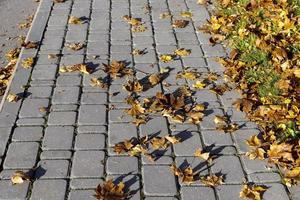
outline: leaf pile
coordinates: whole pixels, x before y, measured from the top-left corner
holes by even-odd
[[[215,13],[205,25],[199,29],[212,35],[210,42],[214,44],[224,41],[232,50],[228,58],[222,58],[218,61],[225,66],[225,74],[236,84],[243,94],[243,98],[237,101],[235,105],[240,111],[245,111],[250,119],[258,124],[262,132],[262,137],[258,138],[254,136],[247,141],[252,150],[246,154],[252,159],[259,158],[259,159],[268,158],[269,162],[279,165],[287,174],[287,179],[294,179],[289,174],[299,167],[300,159],[300,113],[299,109],[300,105],[300,67],[300,39],[299,35],[300,27],[300,2],[295,0],[279,1],[259,0],[255,1],[249,0],[238,0],[228,1],[220,0],[216,2]],[[224,85],[214,89],[217,94],[223,94],[227,86]],[[289,180],[288,185],[296,184],[299,179]]]
[[[122,142],[115,144],[114,148],[114,152],[118,153],[116,154],[126,153],[131,156],[135,156],[142,155],[146,156],[149,160],[153,161],[157,158],[156,157],[157,150],[164,150],[171,146],[173,144],[175,144],[180,143],[180,139],[175,136],[168,136],[168,135],[164,137],[153,137],[145,136],[139,139],[135,138],[131,138],[130,140],[126,140]]]
[[[194,103],[192,99],[192,91],[185,86],[184,87],[180,87],[172,93],[162,94],[164,93],[159,92],[154,96],[150,98],[143,99],[143,103],[141,105],[140,101],[132,97],[128,98],[127,102],[131,107],[130,109],[126,110],[127,114],[128,114],[136,118],[140,115],[144,115],[160,113],[163,116],[168,117],[171,121],[181,123],[188,121],[191,123],[198,124],[202,119],[204,115],[203,112],[205,108],[204,105]]]
[[[109,181],[105,181],[103,184],[99,184],[95,190],[96,194],[93,196],[98,200],[125,200],[128,196],[128,194],[124,192],[125,188],[125,184],[122,182],[121,182],[117,184],[113,183],[113,181],[111,180],[107,180]]]

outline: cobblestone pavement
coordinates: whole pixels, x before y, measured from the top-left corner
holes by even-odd
[[[209,46],[208,36],[194,30],[210,16],[207,8],[196,4],[196,0],[68,0],[64,3],[53,4],[51,0],[42,0],[39,7],[31,30],[27,39],[31,41],[42,41],[39,50],[23,49],[20,60],[34,55],[38,58],[32,70],[23,68],[19,65],[10,91],[15,94],[27,92],[27,97],[15,103],[6,102],[0,115],[0,199],[28,199],[59,200],[63,199],[78,200],[93,199],[94,189],[104,179],[113,178],[124,181],[131,191],[137,191],[131,199],[162,200],[180,199],[189,200],[211,200],[238,200],[242,182],[246,180],[265,185],[270,188],[264,193],[264,199],[271,200],[299,199],[299,189],[288,190],[281,182],[281,177],[275,168],[270,168],[264,161],[251,161],[244,156],[246,150],[245,139],[258,132],[256,125],[248,121],[243,114],[232,107],[232,102],[241,96],[237,91],[230,91],[219,97],[207,89],[196,91],[196,101],[208,105],[203,120],[199,125],[185,124],[175,124],[158,115],[154,115],[148,123],[136,128],[127,117],[120,118],[127,106],[123,101],[127,94],[122,88],[123,78],[115,80],[108,89],[92,88],[89,83],[91,78],[103,75],[103,71],[99,70],[90,75],[83,75],[79,73],[62,73],[58,71],[59,66],[82,63],[92,64],[98,68],[112,60],[125,60],[130,62],[130,66],[139,71],[137,77],[145,76],[141,71],[153,73],[167,66],[175,69],[166,80],[172,87],[161,84],[141,95],[148,96],[154,95],[157,91],[172,91],[178,86],[187,82],[174,78],[175,74],[185,66],[196,68],[203,73],[212,72],[222,73],[224,69],[211,57],[227,55],[225,49],[221,45]],[[154,133],[165,135],[183,135],[184,141],[168,150],[155,162],[150,162],[143,157],[118,156],[110,148],[116,143],[130,138]],[[170,172],[170,165],[174,162],[179,166],[186,159],[194,169],[204,174],[222,172],[225,176],[225,184],[216,188],[206,187],[198,181],[190,185],[183,184]],[[232,121],[245,125],[241,129],[229,135],[215,131],[214,116],[225,113],[232,115]],[[160,20],[160,13],[169,11],[175,16],[188,9],[194,13],[190,24],[184,29],[173,29],[169,19]],[[27,170],[38,166],[34,181],[12,186],[9,179],[14,170]],[[158,55],[169,53],[180,47],[192,49],[192,55],[166,64],[158,61]],[[142,18],[148,28],[144,33],[132,33],[129,25],[121,19],[125,15]],[[217,157],[212,165],[208,166],[199,159],[194,157],[195,149],[210,146],[211,152]],[[70,51],[64,45],[68,42],[85,42],[87,47],[79,51]],[[80,25],[67,24],[70,15],[87,18],[87,23]],[[147,49],[148,53],[142,56],[132,56],[132,48]],[[48,54],[62,54],[59,58],[48,59]],[[50,112],[40,112],[40,107],[50,107]],[[151,6],[150,11],[145,10],[145,5]]]

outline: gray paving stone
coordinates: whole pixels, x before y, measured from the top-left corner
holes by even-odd
[[[24,143],[11,143],[9,146],[6,157],[4,161],[3,168],[8,169],[26,169],[31,168],[35,165],[39,148],[39,143],[35,142],[26,142]]]
[[[119,156],[117,157],[109,157],[107,160],[106,165],[107,173],[110,174],[123,174],[134,173],[132,174],[138,173],[138,159],[135,157],[127,157],[129,156],[123,157]]]
[[[105,135],[101,134],[80,134],[76,136],[75,146],[74,149],[77,150],[94,150],[105,149],[105,139],[106,141]]]
[[[13,186],[11,185],[11,181],[9,180],[0,180],[0,199],[7,200],[12,199],[21,200],[25,200],[26,198],[29,186],[29,182],[26,182],[22,184],[20,184]]]
[[[287,194],[284,186],[283,185],[278,183],[279,184],[266,184],[266,185],[268,188],[264,194],[263,193],[263,197],[264,199],[281,200],[286,200],[290,199]]]
[[[83,93],[81,96],[81,104],[106,104],[107,102],[107,93]]]
[[[216,199],[214,194],[214,190],[212,188],[208,187],[183,187],[182,189],[181,187],[181,192],[182,200],[198,200],[199,198],[204,199],[210,200],[214,200]]]
[[[109,146],[114,146],[116,143],[121,142],[127,139],[127,140],[133,137],[137,137],[137,130],[135,125],[126,123],[122,123],[120,124],[109,124],[108,131],[108,138]]]
[[[204,144],[208,146],[213,144],[219,146],[229,145],[233,145],[233,142],[230,134],[227,134],[222,131],[214,130],[204,130],[200,132],[202,133],[201,134],[203,139]]]
[[[76,120],[76,116],[77,114],[78,113],[69,111],[67,112],[51,112],[49,115],[48,121],[48,125],[61,125],[59,126],[66,125],[74,125]]]
[[[243,170],[240,162],[237,156],[221,156],[216,159],[215,160],[215,164],[211,167],[213,172],[215,173],[219,173],[220,172],[225,175],[226,179],[225,178],[225,183],[229,183],[227,184],[233,183],[237,184],[238,183],[242,183],[244,178],[245,178]],[[230,166],[230,168],[224,168],[224,166]]]
[[[144,191],[145,195],[155,195],[160,196],[158,195],[167,196],[172,196],[177,194],[177,189],[176,185],[175,178],[170,171],[170,170],[169,166],[153,166],[147,165],[149,166],[143,166],[142,169],[142,174],[144,178]]]
[[[77,132],[80,133],[106,133],[107,131],[107,130],[106,126],[80,126],[77,128]]]
[[[70,188],[75,190],[79,189],[77,190],[88,189],[92,189],[94,190],[97,185],[104,182],[103,181],[103,180],[99,178],[72,178],[70,181]]]
[[[38,163],[39,168],[37,169],[35,173],[35,177],[38,179],[57,178],[66,178],[68,174],[69,165],[69,161],[67,160],[43,160]]]
[[[65,104],[60,105],[62,104],[58,104],[56,105],[52,105],[50,109],[52,112],[56,112],[57,110],[57,112],[66,111],[77,111],[77,110],[79,106],[77,105],[67,104],[63,105]]]
[[[81,105],[79,109],[79,113],[78,122],[79,125],[102,125],[106,124],[106,106],[102,105]]]
[[[236,200],[240,200],[239,195],[240,192],[242,188],[242,185],[222,185],[218,187],[217,193],[220,200],[229,200],[227,199]]]
[[[81,83],[81,77],[77,75],[73,76],[61,76],[57,77],[56,84],[58,86],[79,86]]]
[[[58,179],[56,180],[38,180],[34,182],[31,196],[30,200],[41,200],[39,199],[48,200],[52,200],[54,199],[59,200],[63,200],[65,199],[65,195],[67,184],[66,180],[62,180]]]
[[[133,120],[132,117],[127,114],[126,114],[124,109],[113,109],[115,110],[110,110],[109,113],[109,123],[115,123],[120,122],[118,123],[124,122],[122,123],[131,122]]]
[[[22,118],[40,117],[42,117],[46,114],[44,112],[40,112],[39,108],[40,109],[42,107],[48,107],[49,100],[43,99],[25,99],[23,102],[22,107],[20,110],[19,117]]]
[[[256,183],[262,183],[275,182],[279,182],[279,184],[282,180],[281,176],[277,173],[254,173],[249,175],[250,179],[251,180]]]
[[[47,160],[54,159],[52,160],[65,159],[71,159],[72,156],[72,152],[70,151],[59,151],[56,150],[52,151],[43,151],[40,156],[41,159],[43,160]]]
[[[251,160],[247,157],[243,155],[241,156],[241,160],[243,164],[245,171],[249,174],[257,172],[269,172],[276,169],[272,169],[271,166],[268,165],[267,161],[264,160],[264,161],[256,159],[255,160]]]
[[[49,98],[51,95],[52,91],[52,87],[31,87],[28,89],[29,95],[30,93],[30,98]]]
[[[150,135],[154,134],[154,135],[158,134],[160,136],[168,135],[168,126],[166,118],[162,117],[152,116],[150,122],[149,120],[146,124],[142,124],[140,127],[140,132],[141,136]]]
[[[46,128],[45,133],[43,140],[42,149],[45,150],[68,150],[72,148],[73,137],[74,133],[74,128],[71,126],[51,126]]]
[[[175,197],[159,197],[155,196],[157,197],[146,197],[145,200],[177,200],[177,198]]]
[[[79,91],[80,91],[79,87],[56,87],[54,90],[54,92],[52,100],[52,104],[77,104],[78,102]]]
[[[103,172],[104,168],[102,162],[104,158],[104,152],[100,151],[76,151],[74,155],[73,163],[71,173],[71,177],[74,178],[89,178],[87,177],[99,178],[103,176]]]
[[[0,144],[0,156],[1,158],[4,154],[6,149],[7,143],[9,139],[11,130],[10,128],[0,128],[0,139],[1,137]]]
[[[31,126],[33,127],[19,127],[15,128],[12,138],[12,141],[16,142],[21,141],[41,141],[41,140],[43,136],[43,128],[38,126],[37,127]]]
[[[95,191],[93,190],[71,190],[68,197],[69,200],[83,200],[81,199],[89,200],[93,200],[96,198],[92,196],[95,195]]]
[[[172,135],[176,136],[177,138],[181,138],[181,142],[177,144],[173,145],[175,155],[178,156],[193,156],[196,150],[196,149],[200,148],[202,149],[201,141],[199,132],[189,131],[182,131],[180,132],[172,132]]]
[[[22,118],[24,119],[20,118],[22,119],[18,119],[16,123],[17,123],[18,126],[41,126],[45,124],[45,119],[43,118]]]

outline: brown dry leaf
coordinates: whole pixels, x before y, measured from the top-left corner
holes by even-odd
[[[146,155],[148,155],[148,151],[144,145],[138,144],[136,145],[128,152],[130,156]]]
[[[48,59],[52,59],[57,58],[57,55],[55,54],[48,54]]]
[[[229,91],[231,88],[226,84],[221,84],[223,85],[218,85],[211,89],[209,90],[217,94],[222,95],[227,91]]]
[[[20,53],[20,48],[16,48],[11,50],[7,53],[5,54],[7,55],[5,55],[8,61],[9,59],[9,61],[16,60],[17,59]]]
[[[165,139],[167,138],[162,137],[164,138],[159,137],[155,137],[151,139],[150,142],[154,150],[161,149],[166,149],[169,145],[170,144],[166,141],[169,141]]]
[[[151,74],[148,79],[152,87],[153,86],[154,86],[161,82],[161,77],[162,79],[161,74],[161,73],[157,74]]]
[[[38,46],[38,42],[26,41],[28,42],[24,42],[20,45],[26,49],[37,48]]]
[[[132,123],[138,127],[139,126],[142,124],[146,124],[149,119],[148,117],[144,116],[140,116],[133,119],[135,120],[132,120]]]
[[[165,139],[171,143],[171,144],[175,144],[180,143],[180,139],[179,139],[175,136],[165,136]]]
[[[224,125],[228,123],[229,121],[228,117],[226,116],[224,116],[216,115],[214,119],[214,123],[218,125],[220,124]]]
[[[132,32],[144,32],[148,30],[148,28],[143,24],[136,26],[132,26],[132,29],[131,27]]]
[[[144,55],[145,53],[145,51],[137,49],[133,49],[133,50],[131,54],[136,56],[139,55]]]
[[[90,83],[90,84],[92,87],[107,88],[108,86],[108,84],[104,82],[103,78],[99,77],[100,78],[91,78]]]
[[[59,72],[64,73],[72,72],[76,72],[76,71],[80,72],[84,74],[90,74],[92,71],[92,69],[85,64],[74,64],[76,65],[64,66],[60,67]]]
[[[201,81],[197,81],[192,85],[193,87],[194,88],[198,90],[202,89],[206,87],[206,84]]]
[[[14,61],[10,61],[6,66],[1,68],[0,66],[0,96],[4,94],[7,87],[12,74],[14,70],[16,64],[16,60],[12,60]]]
[[[214,187],[224,184],[224,179],[223,175],[220,175],[213,174],[203,177],[201,177],[201,182],[207,186]]]
[[[49,111],[49,108],[45,107],[39,107],[39,112],[44,113]]]
[[[178,50],[177,48],[174,52],[174,54],[181,57],[185,57],[191,54],[191,50],[190,49],[180,48]]]
[[[293,145],[286,143],[281,143],[279,144],[275,142],[272,144],[271,144],[269,149],[267,152],[267,154],[269,158],[269,162],[276,163],[274,164],[279,164],[279,162],[293,162],[294,160],[292,152]]]
[[[185,20],[174,20],[172,23],[172,27],[177,28],[185,28],[189,23],[189,21]]]
[[[142,23],[141,19],[137,18],[134,18],[127,15],[126,15],[122,17],[124,21],[125,20],[128,24],[131,24],[133,26],[137,26],[142,24]]]
[[[115,144],[114,148],[114,152],[118,153],[116,154],[121,154],[123,152],[129,152],[135,145],[133,144],[133,140],[124,140],[126,141]]]
[[[244,183],[242,187],[242,191],[240,193],[240,197],[245,199],[256,200],[261,200],[263,193],[268,189],[264,186],[256,185],[252,185]]]
[[[284,180],[285,185],[289,186],[287,187],[292,187],[293,185],[297,185],[300,180],[300,167],[296,167],[292,169],[287,171],[285,175]]]
[[[199,78],[200,77],[200,73],[195,70],[186,70],[184,71],[178,72],[176,76],[177,79],[180,78],[191,80],[195,80]]]
[[[9,94],[8,95],[6,98],[8,102],[17,102],[20,98],[18,95],[12,94],[11,93]]]
[[[160,14],[160,19],[162,19],[171,18],[172,16],[170,12],[165,12]]]
[[[192,18],[193,15],[192,12],[188,11],[183,11],[179,14],[183,17],[188,18]]]
[[[127,98],[127,102],[130,106],[131,104],[131,108],[124,110],[124,112],[125,112],[129,115],[135,117],[137,117],[145,113],[145,109],[140,103],[137,99],[135,99],[129,98],[128,100]]]
[[[206,5],[207,4],[207,0],[197,0],[197,4],[202,5]]]
[[[82,49],[85,45],[82,43],[67,43],[66,46],[67,47],[70,49],[74,51],[78,51]]]
[[[243,98],[244,99],[239,99],[234,102],[233,104],[237,109],[246,113],[249,113],[252,109],[253,105],[254,107],[254,102],[251,100]]]
[[[122,61],[118,61],[114,60],[108,65],[103,63],[104,68],[104,72],[110,75],[111,77],[111,78],[115,79],[119,77],[121,77],[125,75],[132,75],[133,73],[132,69],[126,68],[126,66],[124,62]]]
[[[182,183],[188,184],[192,184],[195,180],[194,179],[194,174],[193,169],[189,166],[184,169],[177,168],[175,164],[172,164],[170,168],[172,172],[173,172],[175,176],[177,176],[181,179]]]
[[[173,55],[169,54],[164,54],[160,56],[159,57],[159,58],[162,62],[167,63],[173,61]]]
[[[126,91],[130,92],[134,92],[138,93],[143,91],[143,85],[139,82],[141,81],[135,80],[128,80],[126,84],[123,85],[123,87]]]
[[[260,147],[262,144],[262,140],[257,137],[259,136],[255,135],[253,135],[247,140],[246,141],[247,145],[249,145],[251,147]]]
[[[82,24],[82,20],[79,18],[74,16],[70,16],[69,20],[68,21],[69,24],[76,24],[74,25]]]
[[[208,161],[210,157],[210,153],[208,152],[203,152],[203,150],[199,149],[197,149],[194,154],[195,156],[207,161]]]
[[[34,63],[34,61],[35,61],[33,57],[29,57],[23,60],[22,61],[22,67],[26,69],[28,69],[32,67]]]
[[[261,160],[264,160],[265,158],[266,151],[262,148],[257,148],[259,147],[252,149],[252,150],[248,152],[247,151],[245,155],[251,160],[253,160],[257,158]]]
[[[11,181],[13,185],[17,184],[21,184],[25,181],[27,180],[28,181],[32,180],[31,179],[31,177],[27,175],[27,174],[22,171],[16,171],[12,174],[11,179]]]
[[[95,190],[96,194],[93,196],[98,200],[125,200],[128,196],[125,192],[125,185],[123,182],[117,183],[119,184],[114,184],[112,180],[109,180],[101,184],[99,184]]]

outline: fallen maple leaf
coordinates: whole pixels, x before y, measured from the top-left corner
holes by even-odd
[[[67,43],[66,46],[67,47],[72,50],[77,51],[81,50],[85,45],[82,43]]]
[[[64,73],[70,72],[74,72],[76,71],[80,72],[84,74],[90,74],[92,71],[92,69],[85,64],[74,64],[76,65],[64,66],[60,67],[59,72]]]
[[[248,184],[243,184],[242,189],[242,191],[240,193],[240,197],[245,199],[256,200],[261,200],[263,193],[268,189],[265,186]]]
[[[82,24],[82,20],[79,18],[74,16],[70,16],[69,20],[68,21],[69,24],[76,24],[74,25]]]
[[[96,194],[93,196],[99,200],[125,200],[128,196],[129,195],[125,193],[125,185],[123,182],[117,183],[119,184],[114,184],[112,180],[108,180],[101,184],[99,184],[95,190]]]
[[[22,61],[22,67],[26,69],[28,69],[32,67],[34,63],[34,61],[35,61],[33,57],[29,57],[23,60]]]
[[[175,164],[172,164],[170,168],[172,172],[173,172],[175,176],[177,176],[181,179],[182,183],[191,184],[195,181],[194,178],[194,174],[193,169],[189,166],[184,169],[177,168]]]
[[[189,23],[189,21],[185,20],[174,20],[172,23],[172,27],[177,28],[185,28]]]
[[[214,187],[224,184],[224,179],[223,175],[222,175],[210,174],[212,175],[208,175],[200,178],[201,182],[207,186]]]
[[[31,179],[31,177],[27,175],[27,174],[22,171],[16,171],[12,174],[11,179],[11,181],[13,185],[17,184],[21,184],[25,182],[23,181],[27,181],[25,180],[30,181]]]
[[[191,54],[191,50],[190,49],[180,48],[178,50],[177,48],[174,52],[174,54],[181,57],[185,57]]]

